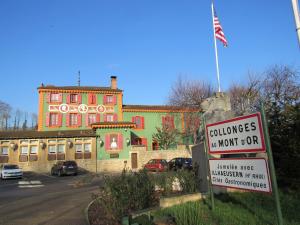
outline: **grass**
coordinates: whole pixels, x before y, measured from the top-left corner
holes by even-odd
[[[177,225],[246,225],[277,225],[276,208],[273,196],[259,193],[230,193],[216,196],[215,201],[215,211],[210,211],[210,201],[191,202],[184,204],[163,209],[153,214],[157,218],[169,215],[174,217]],[[283,215],[284,225],[300,225],[300,194],[296,192],[289,194],[285,194],[281,193],[281,204]]]

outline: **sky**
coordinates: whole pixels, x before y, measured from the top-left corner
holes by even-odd
[[[0,100],[8,103],[15,109],[36,113],[38,108],[38,96],[37,87],[42,83],[60,86],[77,85],[78,73],[80,69],[82,86],[110,86],[110,75],[118,76],[118,88],[124,90],[123,104],[158,105],[167,103],[171,88],[180,75],[184,79],[205,81],[217,87],[211,8],[211,1],[206,0],[75,0],[0,0]],[[229,46],[225,48],[218,42],[221,89],[225,92],[233,83],[238,84],[246,82],[248,73],[261,73],[273,65],[277,64],[290,66],[300,70],[300,50],[295,30],[295,24],[290,0],[253,0],[249,1],[231,0],[214,0],[215,7]]]

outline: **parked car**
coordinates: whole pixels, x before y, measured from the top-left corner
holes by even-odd
[[[0,177],[1,179],[16,178],[21,178],[23,177],[23,173],[21,169],[20,169],[18,165],[12,164],[2,164],[0,167]]]
[[[168,162],[168,166],[169,170],[175,170],[175,171],[179,169],[183,169],[192,170],[193,166],[192,165],[192,158],[185,158],[177,157],[179,158],[174,158]]]
[[[60,176],[65,175],[77,175],[78,173],[78,167],[76,162],[74,161],[58,161],[57,163],[52,166],[51,171],[51,175],[56,175]]]
[[[168,168],[168,164],[166,160],[164,159],[152,159],[148,161],[144,166],[145,169],[149,171],[153,171],[160,172],[166,171]]]

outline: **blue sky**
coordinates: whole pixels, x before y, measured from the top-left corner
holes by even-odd
[[[0,74],[1,78],[0,99],[19,109],[30,112],[37,112],[38,102],[37,88],[41,83],[61,86],[77,84],[77,71],[81,70],[81,85],[109,86],[111,74],[118,76],[118,87],[124,90],[124,104],[165,104],[172,85],[180,75],[190,80],[203,80],[217,86],[210,0],[185,1],[173,0],[99,0],[91,1],[75,0],[0,0]],[[245,82],[248,72],[258,73],[275,64],[287,64],[299,70],[299,50],[291,4],[289,0],[254,0],[250,1],[226,0],[215,0],[215,7],[229,45],[226,49],[218,42],[221,83],[223,91],[233,83]]]

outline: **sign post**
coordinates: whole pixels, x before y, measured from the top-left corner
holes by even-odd
[[[207,167],[208,175],[209,180],[208,180],[210,196],[211,198],[211,205],[213,211],[215,208],[214,199],[214,195],[212,187],[211,176],[209,164],[209,157],[207,145],[207,138],[205,129],[206,125],[206,121],[204,116],[202,116],[203,125],[204,135],[204,151],[205,151]]]
[[[279,225],[283,225],[282,211],[281,210],[279,195],[278,191],[277,182],[276,176],[274,163],[273,158],[270,141],[270,137],[269,135],[266,117],[265,114],[264,105],[262,102],[261,107],[262,119],[263,123],[264,131],[266,142],[266,148],[269,161],[270,169],[272,184],[274,192],[276,205],[277,215],[278,223]]]

